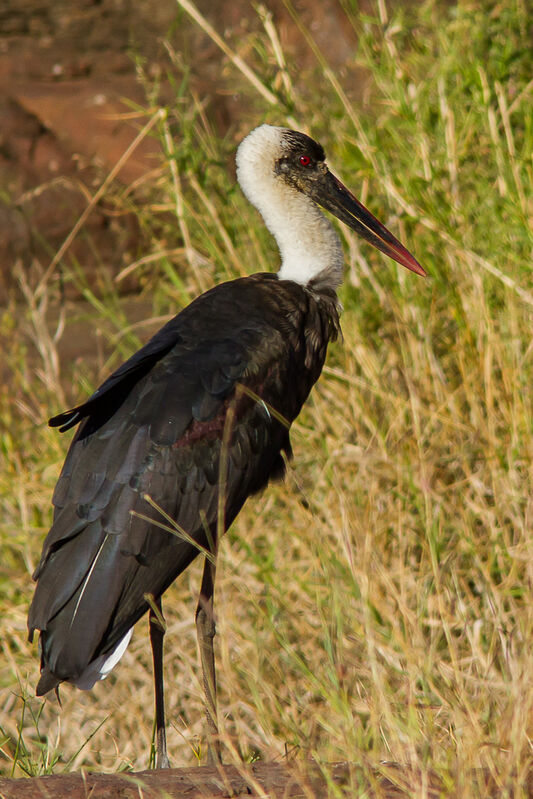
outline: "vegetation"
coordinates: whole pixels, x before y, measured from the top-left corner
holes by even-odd
[[[295,13],[294,25],[317,61],[312,80],[282,52],[272,20],[261,8],[263,30],[238,43],[226,43],[225,74],[230,75],[248,110],[224,140],[217,138],[198,100],[188,90],[188,69],[169,44],[167,77],[176,90],[176,102],[164,108],[143,64],[137,66],[147,91],[146,119],[165,150],[166,162],[149,194],[136,195],[109,181],[105,200],[119,208],[135,208],[152,246],[130,268],[153,307],[153,326],[129,326],[120,298],[120,281],[88,286],[66,249],[59,259],[63,277],[89,301],[83,311],[63,310],[57,269],[20,279],[25,304],[4,309],[0,324],[11,380],[1,388],[0,604],[3,620],[0,668],[0,769],[15,776],[89,767],[100,771],[147,767],[152,733],[152,674],[146,621],[140,623],[127,653],[111,677],[87,694],[64,685],[59,703],[33,697],[38,672],[36,647],[26,642],[25,620],[32,591],[31,578],[51,516],[50,498],[68,442],[43,421],[87,393],[162,321],[214,283],[252,271],[273,270],[277,257],[274,243],[233,182],[230,166],[238,137],[263,120],[307,130],[324,144],[334,170],[410,249],[431,275],[424,281],[388,261],[346,231],[346,281],[342,289],[344,341],[332,346],[323,376],[294,427],[294,460],[285,483],[250,501],[222,543],[217,580],[219,702],[227,761],[313,757],[324,763],[348,759],[373,768],[388,759],[420,770],[412,795],[423,797],[429,771],[444,777],[444,795],[488,796],[470,769],[487,769],[499,787],[498,796],[522,796],[525,776],[533,766],[533,640],[531,531],[533,527],[533,316],[531,158],[533,150],[531,18],[522,0],[415,4],[388,10],[383,0],[368,14],[344,0],[345,15],[360,37],[352,75],[336,75]],[[193,620],[201,563],[192,566],[166,595],[166,671],[170,753],[174,764],[190,765],[204,754],[202,694]],[[107,343],[85,372],[78,363],[58,363],[57,344],[81,314]],[[182,24],[196,11],[187,1],[178,0]]]

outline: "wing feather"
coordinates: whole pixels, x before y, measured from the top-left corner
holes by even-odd
[[[261,275],[222,285],[202,296],[167,325],[144,347],[111,375],[86,402],[49,422],[65,430],[81,420],[54,493],[54,523],[44,543],[41,560],[34,576],[38,581],[29,616],[30,635],[41,629],[42,659],[41,693],[63,680],[75,681],[93,660],[113,650],[147,608],[145,594],[160,595],[217,533],[218,499],[222,442],[230,406],[235,420],[228,444],[225,480],[225,527],[230,524],[248,496],[284,471],[280,450],[290,453],[288,430],[281,417],[293,421],[323,365],[309,367],[309,346],[299,329],[311,300],[300,286]],[[235,391],[238,382],[250,387],[250,394]],[[286,384],[294,384],[295,390],[287,395]],[[324,341],[317,360],[326,355]]]

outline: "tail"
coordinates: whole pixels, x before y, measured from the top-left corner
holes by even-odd
[[[40,678],[36,688],[36,696],[43,696],[53,689],[57,689],[61,681],[46,665],[42,669]]]

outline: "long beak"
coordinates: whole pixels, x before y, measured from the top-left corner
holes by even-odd
[[[391,232],[374,217],[336,177],[328,170],[322,179],[317,181],[313,187],[312,195],[314,200],[354,230],[372,245],[390,257],[410,270],[422,276],[427,276],[425,270]]]

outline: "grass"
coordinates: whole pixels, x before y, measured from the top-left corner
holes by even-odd
[[[423,797],[430,770],[444,777],[443,795],[494,796],[470,770],[484,768],[494,779],[499,796],[523,796],[525,778],[532,767],[533,695],[531,531],[533,527],[533,317],[531,155],[533,151],[531,21],[524,3],[481,2],[450,5],[428,2],[390,10],[380,0],[369,14],[344,1],[343,8],[359,39],[354,64],[365,77],[355,93],[349,80],[336,75],[296,13],[292,22],[317,62],[314,74],[305,73],[284,53],[271,18],[259,8],[262,23],[237,43],[226,40],[226,74],[247,109],[224,140],[217,139],[169,39],[167,76],[176,90],[176,103],[166,109],[139,64],[150,107],[145,115],[167,156],[154,185],[135,195],[108,181],[104,195],[117,208],[134,208],[152,244],[130,268],[160,321],[214,283],[251,271],[271,270],[277,258],[273,242],[232,181],[230,166],[237,139],[261,120],[299,126],[323,142],[336,172],[414,253],[431,275],[423,282],[370,250],[345,229],[347,279],[342,289],[344,341],[331,347],[325,372],[293,429],[295,457],[286,482],[250,501],[221,545],[217,580],[219,697],[222,732],[229,761],[313,757],[323,762],[349,759],[369,767],[393,760],[417,770],[411,795]],[[87,285],[66,248],[60,259],[64,276],[88,301],[87,322],[101,331],[105,346],[82,376],[79,364],[60,363],[56,349],[80,311],[69,305],[61,313],[58,274],[44,263],[21,283],[24,302],[4,309],[0,327],[10,379],[1,389],[0,606],[3,618],[0,669],[0,770],[18,776],[85,767],[100,770],[147,767],[152,733],[151,663],[146,623],[141,621],[122,663],[108,680],[88,694],[64,687],[61,706],[32,696],[38,670],[36,649],[26,642],[25,619],[32,591],[30,580],[50,518],[50,498],[68,441],[45,427],[44,420],[84,394],[150,333],[150,327],[127,325],[116,284]],[[167,593],[164,604],[168,627],[166,670],[170,752],[174,764],[189,765],[202,757],[202,696],[193,622],[201,565],[194,564]],[[180,0],[181,25],[195,11]]]

